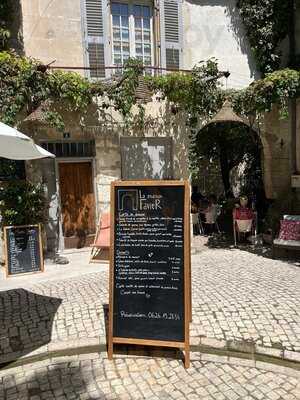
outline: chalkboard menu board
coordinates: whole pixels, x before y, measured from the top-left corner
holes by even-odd
[[[127,343],[144,344],[185,348],[186,352],[187,366],[189,357],[189,292],[190,288],[189,261],[189,188],[187,182],[177,181],[123,181],[112,183],[112,220],[110,284],[110,350],[112,357],[113,343]]]
[[[41,232],[39,225],[27,225],[25,226],[10,226],[4,228],[4,233],[6,256],[6,275],[10,276],[27,273],[41,272],[44,270],[42,249]]]

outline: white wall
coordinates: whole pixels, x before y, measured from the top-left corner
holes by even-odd
[[[247,86],[257,75],[254,60],[250,50],[238,11],[235,6],[237,0],[187,0],[183,2],[184,44],[183,50],[184,58],[184,68],[189,69],[202,60],[206,60],[212,57],[218,58],[220,70],[229,70],[231,74],[228,80],[228,87],[239,88]]]

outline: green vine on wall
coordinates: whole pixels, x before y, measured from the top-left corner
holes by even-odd
[[[15,125],[39,107],[42,107],[48,123],[60,130],[64,131],[64,121],[63,114],[67,111],[85,115],[91,105],[105,113],[109,107],[119,112],[128,128],[138,119],[142,126],[145,110],[144,106],[137,101],[136,92],[143,69],[138,60],[129,60],[125,67],[122,75],[116,77],[110,82],[91,82],[75,72],[49,71],[36,60],[5,52],[0,53],[0,117],[2,121],[11,125]],[[150,88],[159,98],[167,101],[173,108],[174,113],[178,111],[182,112],[190,137],[189,156],[191,173],[197,174],[198,165],[197,160],[198,135],[199,127],[210,119],[220,108],[225,98],[230,98],[236,112],[247,117],[258,117],[271,110],[274,104],[278,104],[281,116],[287,117],[289,99],[300,95],[300,75],[299,71],[288,69],[281,70],[266,74],[263,79],[255,81],[245,89],[236,91],[232,90],[224,90],[219,83],[218,78],[220,74],[216,60],[212,59],[195,66],[190,74],[182,73],[172,73],[161,76],[148,76],[144,78]],[[52,109],[49,104],[63,103],[62,112]],[[135,110],[137,105],[139,114],[137,119]]]
[[[291,28],[290,23],[291,18],[294,11],[293,0],[238,0],[237,5],[241,15],[252,50],[256,59],[257,64],[260,70],[263,74],[274,71],[280,68],[281,58],[280,44],[288,35]]]
[[[280,70],[267,74],[263,79],[255,81],[247,88],[240,90],[223,90],[217,82],[218,71],[217,62],[211,59],[209,62],[193,69],[192,73],[189,75],[179,73],[175,74],[169,74],[159,78],[149,78],[151,86],[154,90],[160,92],[162,96],[178,106],[183,111],[187,114],[187,123],[190,134],[189,159],[190,163],[190,171],[193,176],[197,176],[199,168],[199,124],[204,124],[221,108],[223,101],[227,98],[231,100],[234,110],[245,117],[251,119],[251,124],[257,119],[261,119],[264,113],[271,111],[273,106],[277,105],[279,109],[279,114],[282,119],[288,117],[288,109],[289,99],[294,98],[300,95],[300,72],[292,69],[286,69]],[[213,137],[209,141],[212,147],[211,151],[215,152]],[[213,78],[207,82],[205,79],[209,76]],[[235,137],[240,137],[243,142],[242,134],[239,134]]]
[[[59,130],[64,130],[64,121],[62,115],[57,111],[51,109],[50,105],[54,103],[63,103],[64,111],[77,112],[84,114],[92,103],[100,109],[105,110],[110,107],[118,111],[126,121],[130,121],[131,110],[136,101],[135,96],[135,91],[138,85],[138,79],[143,71],[139,62],[130,59],[125,66],[123,74],[115,79],[112,83],[92,82],[76,73],[58,71],[50,72],[36,60],[20,56],[7,52],[0,52],[0,115],[3,122],[13,126],[41,106],[45,116],[50,126],[54,126]],[[104,100],[100,102],[95,100],[100,98]]]
[[[170,102],[177,105],[181,111],[185,113],[186,122],[189,134],[189,166],[192,174],[197,175],[199,166],[197,154],[197,135],[200,122],[208,121],[221,105],[224,98],[224,94],[221,89],[218,79],[220,73],[216,60],[210,58],[206,63],[202,62],[193,68],[191,74],[173,73],[158,77],[148,77],[149,84],[152,90],[161,94],[162,99],[166,99]]]

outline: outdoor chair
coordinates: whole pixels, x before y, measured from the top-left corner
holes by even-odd
[[[257,224],[257,214],[255,211],[253,219],[237,219],[233,217],[233,226],[234,242],[235,246],[237,245],[237,241],[241,241],[241,237],[246,238],[246,235],[250,233],[250,234],[256,238],[257,234],[257,228],[256,230]]]
[[[108,253],[109,252],[110,244],[110,214],[108,211],[107,213],[103,213],[100,217],[99,226],[98,224],[97,231],[95,237],[94,244],[93,242],[91,253],[90,260],[90,264],[91,262],[108,261],[108,257],[107,257],[103,259],[99,259],[100,254],[105,251]]]

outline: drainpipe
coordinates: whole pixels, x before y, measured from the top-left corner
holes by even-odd
[[[159,5],[159,0],[154,0],[154,43],[155,45],[154,50],[155,48],[154,55],[155,60],[154,65],[157,67],[161,67],[160,53],[161,49],[160,36],[160,12],[159,8],[160,4]]]

